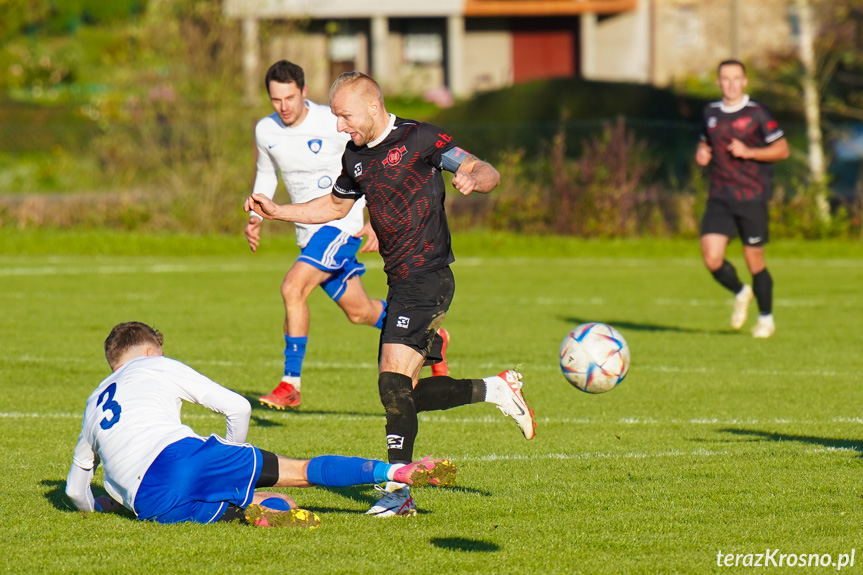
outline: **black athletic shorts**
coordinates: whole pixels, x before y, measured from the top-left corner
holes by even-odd
[[[755,247],[762,246],[768,242],[768,229],[769,219],[767,202],[757,201],[730,202],[717,199],[708,199],[705,212],[701,224],[701,235],[712,234],[720,234],[732,238],[739,236],[744,245]]]
[[[426,366],[439,362],[442,358],[442,339],[437,334],[453,299],[455,288],[455,282],[450,266],[434,271],[411,276],[391,286],[388,293],[386,314],[380,338],[381,345],[393,343],[405,345],[417,350],[426,357]]]

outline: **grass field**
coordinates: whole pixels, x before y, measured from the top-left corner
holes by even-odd
[[[165,352],[248,398],[254,405],[249,441],[276,453],[303,458],[326,453],[384,457],[383,417],[376,386],[376,331],[350,325],[321,292],[311,299],[313,322],[304,374],[304,404],[298,413],[261,409],[254,400],[274,386],[280,374],[282,312],[278,285],[295,251],[288,236],[275,238],[253,257],[238,238],[163,238],[2,230],[0,234],[0,370],[2,457],[0,472],[0,571],[11,573],[591,573],[738,573],[752,569],[718,566],[718,554],[758,555],[777,550],[767,561],[797,562],[855,552],[854,572],[861,564],[863,413],[863,337],[863,249],[859,244],[774,242],[767,253],[775,284],[776,336],[761,342],[727,328],[731,300],[702,268],[695,241],[602,242],[475,235],[455,236],[457,295],[446,324],[451,333],[450,366],[454,376],[483,377],[519,364],[525,376],[525,395],[539,418],[536,439],[527,443],[512,422],[487,403],[422,415],[416,453],[450,457],[460,466],[458,487],[416,489],[419,517],[374,520],[362,514],[377,497],[373,488],[286,490],[303,506],[317,511],[324,524],[316,531],[266,530],[227,524],[161,526],[121,516],[74,512],[63,491],[86,397],[109,372],[100,347],[113,324],[133,319],[153,324],[166,334]],[[611,323],[629,340],[633,360],[628,378],[611,393],[591,397],[569,386],[556,366],[559,342],[572,326],[591,319]],[[184,409],[184,420],[201,434],[224,433],[224,420],[194,405]],[[378,257],[367,257],[366,287],[376,297],[386,294]],[[830,572],[838,567],[827,566],[794,572]],[[729,252],[740,269],[739,243]],[[102,494],[100,471],[93,487]]]

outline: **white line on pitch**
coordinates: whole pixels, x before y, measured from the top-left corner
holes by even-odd
[[[795,369],[777,369],[746,368],[737,370],[737,374],[748,375],[794,377],[839,377],[858,373],[850,368],[844,371],[839,370]],[[700,374],[719,373],[727,370],[719,367],[654,365],[637,363],[633,367],[631,373],[637,371],[659,373],[691,373]],[[93,360],[88,357],[63,357],[26,354],[12,357],[8,356],[0,358],[5,363],[26,363],[59,364],[78,363]],[[338,370],[377,369],[377,364],[369,361],[349,362],[331,362],[305,360],[304,365],[307,369]],[[245,360],[241,361],[197,358],[183,358],[184,363],[195,366],[242,367],[261,364],[260,361]],[[548,372],[559,373],[561,368],[555,363],[550,362],[546,364],[538,364],[530,363],[517,366],[529,380],[532,372]],[[485,362],[476,364],[470,369],[482,377],[490,375],[501,367],[501,362]],[[452,367],[465,368],[457,362],[449,362]],[[282,365],[276,360],[271,360],[273,366]]]
[[[690,451],[680,451],[676,450],[652,453],[641,452],[612,453],[606,452],[574,453],[524,454],[492,454],[476,456],[470,454],[462,456],[452,456],[457,462],[474,461],[522,461],[542,459],[551,460],[617,459],[645,459],[669,457],[721,457],[737,455],[737,452],[725,450],[717,451],[701,449]],[[860,451],[852,447],[813,447],[806,450],[807,453],[822,454],[851,453],[859,455]]]

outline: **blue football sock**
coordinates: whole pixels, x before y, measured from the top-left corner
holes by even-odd
[[[281,498],[275,497],[270,497],[270,498],[263,500],[260,505],[267,508],[275,510],[286,511],[290,510],[290,506],[287,501]]]
[[[355,457],[351,457],[331,455],[325,455],[311,459],[307,469],[307,477],[310,483],[330,487],[339,487],[378,483],[386,480],[390,465],[381,461],[372,460]]]
[[[387,303],[385,300],[380,300],[383,305],[381,314],[378,319],[374,326],[379,329],[382,329],[384,320],[386,315]]]
[[[285,358],[284,373],[285,376],[293,376],[300,377],[302,365],[305,354],[308,337],[292,337],[285,334],[285,349],[284,354]]]

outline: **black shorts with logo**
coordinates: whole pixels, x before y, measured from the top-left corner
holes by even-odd
[[[387,298],[387,308],[380,339],[381,344],[401,344],[415,349],[426,357],[426,366],[438,362],[442,359],[442,339],[437,334],[453,299],[455,288],[454,277],[449,265],[440,269],[411,276],[390,286]]]
[[[744,245],[756,247],[765,245],[769,241],[768,230],[769,218],[767,202],[761,201],[726,201],[719,199],[712,198],[707,201],[706,209],[701,222],[701,235],[712,234],[720,234],[732,238],[739,236]]]

